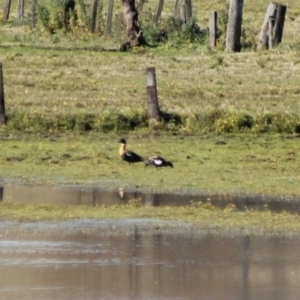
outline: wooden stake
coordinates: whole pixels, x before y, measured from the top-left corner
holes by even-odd
[[[3,199],[4,189],[5,188],[1,186],[0,189],[0,201],[4,200]]]
[[[273,47],[273,18],[271,17],[269,18],[268,29],[268,45],[269,49],[272,49]]]
[[[150,122],[152,118],[158,121],[160,120],[160,115],[158,101],[157,93],[156,80],[155,68],[154,67],[150,67],[146,69],[146,86],[147,90],[148,106],[148,117]]]
[[[3,78],[2,63],[0,63],[0,124],[5,124],[6,122],[5,106],[4,93],[4,83]]]
[[[209,37],[210,44],[210,48],[213,49],[216,47],[217,28],[217,12],[215,11],[211,11],[210,14],[209,23],[209,27],[210,39]]]

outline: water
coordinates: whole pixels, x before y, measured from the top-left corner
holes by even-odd
[[[115,221],[93,223],[86,220],[81,222],[39,223],[20,224],[24,231],[6,231],[5,221],[0,227],[0,299],[7,300],[97,300],[101,299],[176,300],[182,299],[221,300],[266,300],[299,299],[300,289],[300,256],[299,252],[300,238],[243,236],[216,236],[210,233],[196,234],[187,228],[182,227],[180,233],[170,232],[145,233],[145,220],[129,220],[131,225],[121,234],[114,232]],[[102,190],[101,188],[71,187],[41,187],[5,186],[0,189],[0,201],[6,202],[60,204],[69,205],[121,205],[133,198],[141,198],[145,206],[182,205],[189,205],[191,200],[207,202],[208,195],[153,193],[145,193],[137,189]],[[211,204],[221,207],[233,204],[240,210],[252,209],[280,211],[285,210],[296,213],[300,212],[298,202],[252,196],[234,197],[216,195],[208,197]],[[75,230],[77,226],[83,226],[83,229]],[[95,230],[86,230],[93,225]],[[124,227],[120,220],[118,227]]]
[[[269,210],[277,212],[286,211],[293,213],[300,213],[300,199],[295,198],[293,199],[281,197],[268,197],[260,195],[219,195],[193,194],[186,191],[179,193],[173,193],[145,192],[140,189],[126,189],[122,188],[116,189],[104,189],[97,187],[78,187],[74,186],[64,187],[22,186],[16,185],[10,186],[0,187],[0,201],[7,202],[52,204],[75,205],[87,205],[91,206],[100,205],[121,205],[129,201],[134,198],[139,198],[143,202],[145,206],[163,206],[167,205],[176,206],[190,205],[191,201],[198,202],[210,202],[212,205],[223,208],[232,204],[239,210],[253,209],[258,210]]]
[[[9,300],[58,300],[140,299],[144,300],[194,299],[268,300],[299,299],[300,289],[299,281],[300,275],[299,239],[279,238],[267,238],[246,236],[242,237],[218,237],[207,234],[202,236],[166,235],[157,234],[151,235],[130,234],[126,236],[95,236],[77,235],[64,237],[53,234],[46,237],[2,237],[0,241],[0,299]]]

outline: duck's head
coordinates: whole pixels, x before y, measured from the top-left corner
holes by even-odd
[[[122,139],[119,140],[119,142],[121,145],[119,149],[119,155],[122,156],[126,151],[126,140],[122,138]]]
[[[119,143],[126,145],[126,140],[123,138],[119,140]]]

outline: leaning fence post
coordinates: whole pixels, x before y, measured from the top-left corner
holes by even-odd
[[[276,2],[270,2],[270,3],[267,10],[259,38],[259,43],[260,41],[259,47],[263,47],[267,49],[269,48],[269,42],[270,40],[269,35],[270,29],[269,31],[270,18],[272,18],[272,24],[273,28],[272,35],[272,46],[274,47],[281,42],[283,34],[284,24],[287,7],[286,5],[280,4]]]
[[[4,85],[3,76],[2,67],[2,63],[0,63],[0,124],[5,124],[6,122],[5,108],[4,91]]]
[[[217,13],[216,11],[212,11],[210,12],[209,25],[209,30],[210,36],[209,40],[210,44],[210,48],[213,49],[216,47],[217,28]]]
[[[160,116],[158,100],[157,94],[156,79],[155,69],[154,67],[150,67],[146,69],[146,85],[147,89],[148,107],[148,116],[150,126],[152,122],[152,120],[160,121]]]
[[[272,49],[273,47],[273,18],[271,17],[269,18],[268,27],[268,45],[269,49]]]

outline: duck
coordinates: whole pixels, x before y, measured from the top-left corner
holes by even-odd
[[[129,164],[141,162],[144,162],[144,159],[139,155],[134,152],[130,151],[129,152],[126,148],[126,140],[123,138],[119,140],[119,142],[121,145],[119,150],[119,154],[122,160],[128,162]]]
[[[150,157],[146,163],[145,162],[145,166],[147,166],[151,165],[157,168],[164,167],[168,167],[168,166],[172,168],[174,167],[172,163],[173,162],[167,161],[163,158],[159,156],[153,156],[155,157]]]

